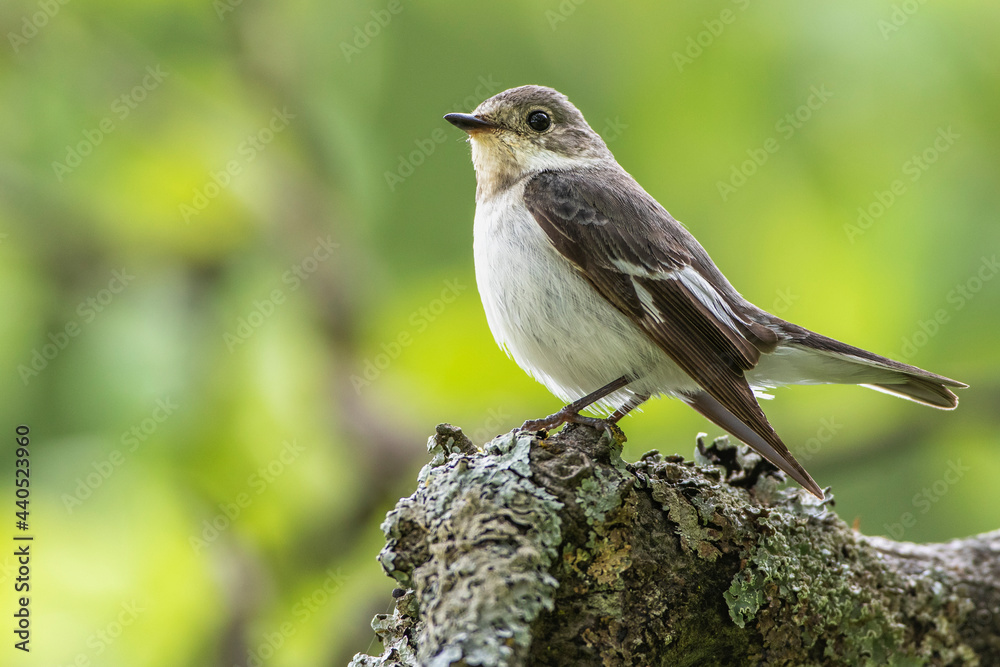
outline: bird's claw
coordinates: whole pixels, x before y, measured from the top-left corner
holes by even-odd
[[[563,424],[569,423],[586,425],[599,430],[611,430],[611,424],[608,420],[599,418],[582,415],[577,412],[564,408],[542,419],[525,421],[518,430],[523,431],[545,433]]]

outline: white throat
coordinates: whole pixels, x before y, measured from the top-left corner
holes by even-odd
[[[514,146],[494,135],[484,134],[471,136],[473,164],[475,168],[478,186],[477,200],[481,200],[491,198],[528,176],[545,171],[557,171],[575,169],[599,163],[600,158],[569,157],[538,147],[529,141],[520,141]]]

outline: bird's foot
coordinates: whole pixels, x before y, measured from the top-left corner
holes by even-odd
[[[582,415],[577,412],[570,406],[566,406],[557,412],[541,419],[525,421],[519,429],[521,431],[532,432],[549,431],[565,423],[580,424],[586,425],[599,430],[611,430],[611,423],[604,419]]]

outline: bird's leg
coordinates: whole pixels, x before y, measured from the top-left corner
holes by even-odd
[[[550,430],[564,423],[574,423],[587,425],[597,429],[607,429],[609,421],[602,419],[580,415],[579,412],[590,405],[627,385],[632,379],[627,376],[622,376],[597,390],[565,406],[557,412],[542,419],[526,421],[519,429],[523,431],[531,431]]]
[[[619,421],[631,411],[650,398],[648,394],[643,395],[635,394],[628,399],[625,404],[616,410],[607,420],[607,421],[615,425]]]

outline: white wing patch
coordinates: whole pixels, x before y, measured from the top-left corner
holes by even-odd
[[[706,306],[720,321],[728,327],[738,331],[740,318],[735,314],[727,302],[722,298],[714,287],[691,266],[687,266],[676,272],[677,278],[692,292],[699,302]]]
[[[625,260],[617,259],[611,259],[612,264],[619,272],[630,276],[656,280],[673,279],[678,277],[677,272],[673,270],[662,271],[652,270],[644,266],[634,264]]]
[[[615,259],[613,263],[616,269],[631,277],[632,284],[646,312],[658,322],[664,322],[663,315],[655,305],[652,295],[636,281],[636,277],[660,280],[679,280],[692,294],[702,304],[725,326],[738,330],[740,319],[710,283],[701,276],[693,267],[686,266],[680,270],[656,271],[621,260]]]
[[[646,312],[658,323],[663,323],[664,319],[661,312],[654,302],[652,295],[641,285],[632,276],[631,282]]]

